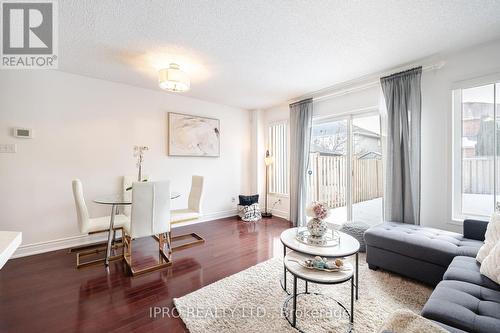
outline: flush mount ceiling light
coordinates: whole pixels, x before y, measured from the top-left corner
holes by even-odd
[[[185,72],[181,71],[178,64],[171,63],[168,68],[164,68],[159,70],[159,87],[162,89],[173,92],[184,92],[190,90],[190,81],[188,76]]]

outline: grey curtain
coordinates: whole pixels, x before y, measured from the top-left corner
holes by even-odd
[[[301,226],[305,225],[305,210],[307,202],[307,170],[309,162],[309,154],[312,129],[312,118],[313,112],[312,99],[308,99],[290,105],[290,136],[291,142],[290,147],[291,151],[290,156],[290,219],[294,226]]]
[[[394,221],[420,225],[420,162],[421,140],[421,78],[422,68],[419,67],[380,79],[387,109],[387,152],[385,206],[385,220]]]

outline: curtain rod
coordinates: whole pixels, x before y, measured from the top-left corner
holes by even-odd
[[[314,99],[312,98],[307,98],[300,100],[296,102],[294,102],[288,105],[290,105],[290,106],[303,103],[308,102]]]
[[[413,68],[398,72],[385,76],[381,77],[380,80],[381,81],[385,81],[385,80],[397,77],[400,77],[410,73],[414,73],[417,72],[422,73],[423,71],[423,70],[422,66],[418,66]]]
[[[374,75],[370,75],[369,78],[355,80],[360,82],[357,83],[353,82],[352,84],[346,83],[340,85],[347,86],[344,88],[340,87],[336,89],[335,86],[328,88],[322,89],[315,92],[310,93],[298,99],[294,100],[288,104],[292,104],[304,99],[309,98],[313,98],[313,102],[333,97],[340,96],[350,93],[367,89],[376,86],[380,83],[380,78],[389,75],[406,70],[410,68],[418,67],[418,65],[412,65],[397,68]],[[422,66],[422,72],[426,72],[434,70],[438,70],[445,66],[445,62],[443,61],[436,63]],[[331,92],[324,92],[329,90]]]

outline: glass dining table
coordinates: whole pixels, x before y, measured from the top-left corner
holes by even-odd
[[[108,236],[105,261],[105,267],[109,266],[109,260],[111,253],[112,243],[113,239],[114,223],[117,207],[122,206],[131,205],[132,201],[131,196],[126,196],[123,194],[114,194],[110,195],[105,195],[96,198],[92,201],[98,204],[107,205],[111,206],[110,222]],[[173,199],[180,197],[180,193],[176,192],[171,192],[170,198]]]

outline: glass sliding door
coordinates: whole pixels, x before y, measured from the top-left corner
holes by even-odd
[[[348,199],[349,197],[348,187],[349,126],[348,119],[332,119],[334,120],[320,121],[313,123],[311,143],[311,150],[308,175],[309,185],[309,195],[310,201],[319,201],[327,203],[330,209],[330,220],[338,222],[344,222],[348,220]]]
[[[362,222],[372,226],[382,221],[383,197],[383,179],[382,156],[382,148],[380,118],[378,114],[353,117],[352,122],[352,177],[352,220]]]
[[[329,222],[340,225],[348,221],[358,221],[373,225],[380,223],[382,219],[383,177],[382,170],[382,150],[380,124],[380,115],[376,114],[350,115],[338,118],[331,118],[313,121],[313,126],[311,144],[311,151],[308,174],[309,201],[321,201],[327,203],[330,209]]]

